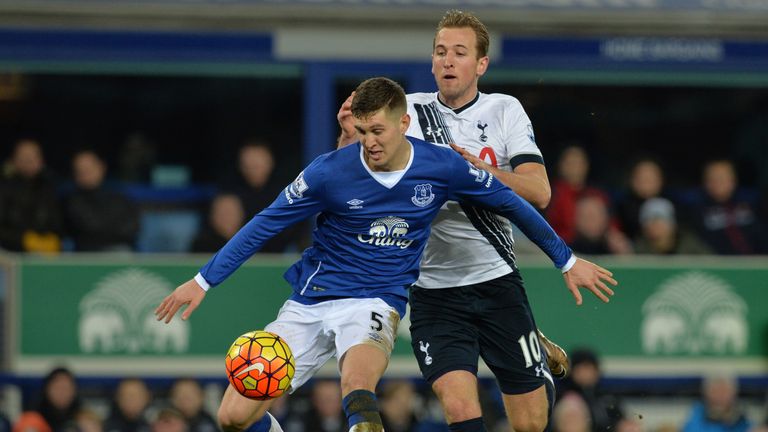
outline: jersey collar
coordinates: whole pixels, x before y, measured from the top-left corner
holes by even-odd
[[[475,104],[479,100],[480,92],[478,91],[475,97],[470,101],[464,105],[460,107],[455,109],[442,102],[439,97],[439,91],[436,95],[436,100],[444,107],[452,111],[456,114],[460,114]]]
[[[415,148],[409,139],[408,142],[411,147],[410,157],[404,169],[402,170],[390,172],[376,172],[370,169],[370,167],[365,163],[364,152],[365,150],[362,144],[360,144],[360,160],[364,168],[373,179],[388,189],[392,189],[396,185],[397,185],[402,178],[412,165],[414,158]]]

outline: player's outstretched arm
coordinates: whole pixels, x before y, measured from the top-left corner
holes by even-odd
[[[165,323],[169,323],[176,313],[184,304],[189,304],[181,316],[182,320],[187,320],[195,309],[199,306],[206,294],[206,292],[193,278],[178,287],[162,301],[155,311],[156,319],[159,321],[165,319]]]
[[[342,148],[357,141],[357,132],[354,126],[354,118],[351,110],[352,100],[355,94],[354,90],[341,106],[337,114],[337,120],[341,128],[341,134],[339,137],[337,144],[337,148]]]
[[[578,288],[586,288],[603,301],[607,303],[609,300],[608,296],[612,296],[615,292],[605,284],[608,283],[615,286],[619,283],[612,277],[613,275],[610,271],[586,260],[578,258],[573,266],[567,271],[563,273],[564,280],[567,287],[575,298],[577,306],[582,304],[582,296]]]

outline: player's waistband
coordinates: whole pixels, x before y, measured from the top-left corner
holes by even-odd
[[[386,293],[357,296],[314,296],[310,297],[301,295],[295,292],[288,298],[291,300],[306,305],[311,305],[333,300],[337,300],[357,298],[379,298],[395,309],[403,320],[406,312],[407,296],[407,290],[403,289],[404,295],[402,296],[391,293]]]

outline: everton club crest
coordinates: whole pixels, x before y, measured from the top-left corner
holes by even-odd
[[[435,196],[432,192],[432,184],[421,184],[416,186],[415,187],[415,195],[411,199],[414,205],[420,207],[424,207],[430,204],[434,200]]]

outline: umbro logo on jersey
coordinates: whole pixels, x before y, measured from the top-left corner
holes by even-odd
[[[353,199],[346,202],[346,203],[350,206],[349,209],[358,209],[363,208],[362,203],[363,205],[364,201],[359,199]]]
[[[264,369],[264,365],[261,363],[256,363],[254,364],[249,366],[238,373],[234,376],[238,377],[243,374],[247,373],[253,370],[257,370],[260,376],[263,373]]]

